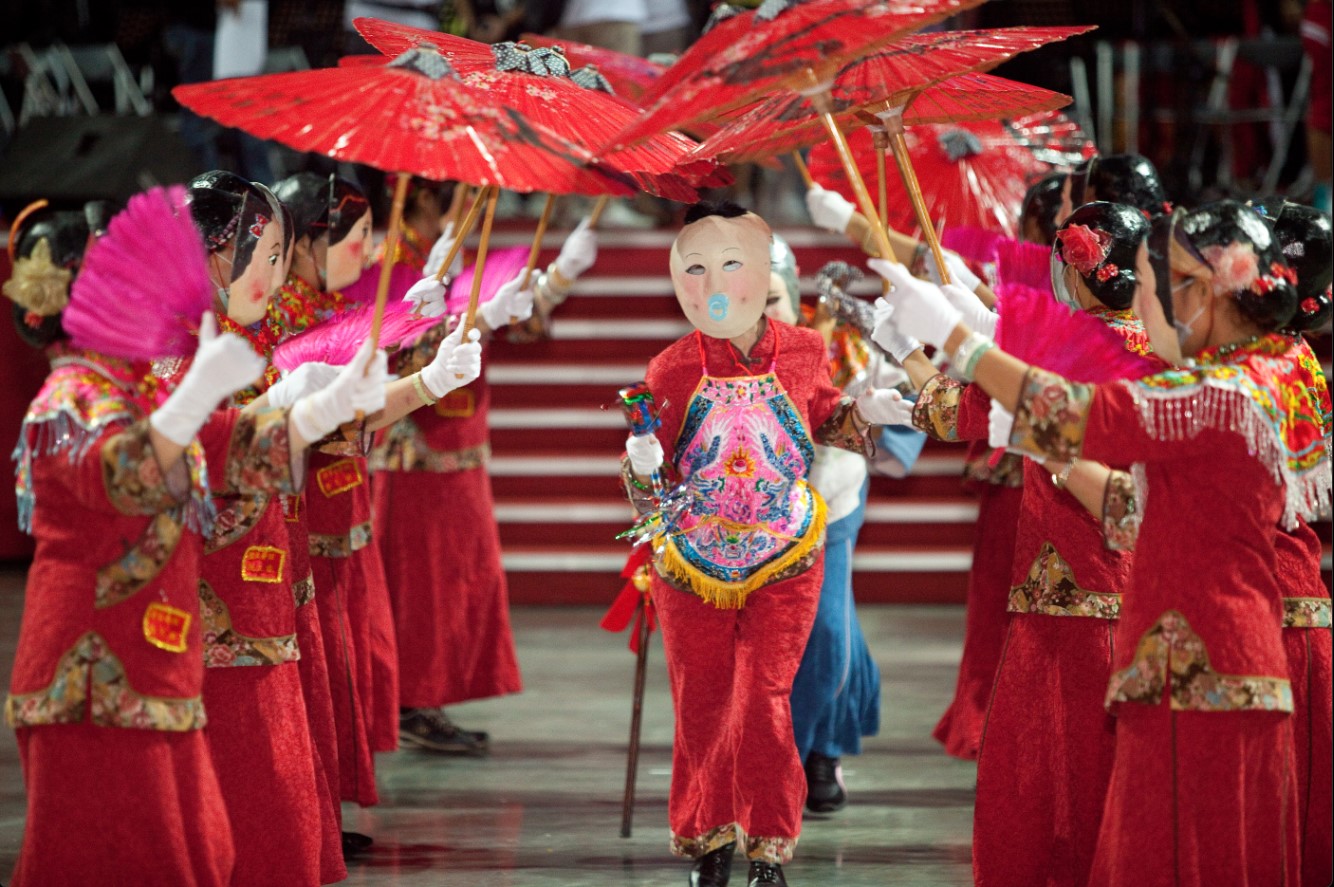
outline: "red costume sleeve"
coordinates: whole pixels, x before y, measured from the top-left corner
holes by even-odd
[[[260,410],[249,414],[232,408],[214,411],[199,433],[199,440],[205,450],[207,461],[211,468],[209,479],[211,492],[216,495],[254,495],[279,494],[294,495],[300,492],[304,484],[305,462],[304,457],[293,454],[290,430],[290,408]]]

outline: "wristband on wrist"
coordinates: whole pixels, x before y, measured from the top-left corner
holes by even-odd
[[[1052,483],[1059,489],[1065,489],[1077,461],[1077,459],[1071,459],[1061,471],[1057,474],[1052,474]]]
[[[972,331],[964,340],[955,351],[951,358],[951,366],[962,378],[968,381],[972,381],[977,364],[983,354],[996,347],[995,342],[978,332]]]
[[[566,278],[559,270],[556,263],[552,262],[548,267],[547,271],[548,277],[548,284],[551,289],[559,291],[563,294],[569,291],[573,286],[575,281]]]
[[[412,387],[424,406],[433,406],[438,402],[438,398],[434,398],[430,393],[425,384],[421,376],[420,372],[412,374]]]

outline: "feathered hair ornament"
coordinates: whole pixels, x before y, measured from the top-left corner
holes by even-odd
[[[187,356],[196,349],[199,319],[212,305],[214,288],[208,277],[203,243],[190,217],[183,187],[157,188],[137,195],[111,220],[107,233],[89,248],[61,321],[74,346],[130,361]]]

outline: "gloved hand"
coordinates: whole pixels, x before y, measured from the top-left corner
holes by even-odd
[[[589,224],[590,219],[584,218],[566,239],[554,263],[555,270],[567,281],[572,282],[594,265],[597,257],[598,238],[597,233]]]
[[[446,288],[445,284],[428,275],[409,288],[402,301],[411,303],[415,313],[425,317],[437,317],[443,315],[446,310]]]
[[[902,334],[894,324],[891,318],[895,308],[883,299],[878,299],[873,309],[873,320],[872,341],[883,350],[888,353],[901,365],[908,356],[923,346],[914,338]]]
[[[657,437],[652,433],[644,435],[631,435],[627,438],[626,447],[626,452],[635,473],[640,476],[648,476],[659,469],[662,465],[664,460],[662,447]]]
[[[267,396],[270,407],[286,407],[292,405],[303,396],[325,388],[335,379],[341,368],[327,363],[313,361],[301,365],[278,381],[268,389]]]
[[[453,245],[454,239],[454,225],[452,221],[446,223],[442,233],[433,245],[423,268],[423,272],[426,276],[436,277],[443,262]],[[462,250],[455,254],[454,260],[445,275],[449,279],[454,279],[463,269]]]
[[[893,325],[901,333],[941,349],[952,332],[962,319],[962,313],[949,303],[936,285],[914,278],[905,266],[880,259],[869,259],[869,267],[892,284],[890,295],[877,300],[893,307]]]
[[[857,397],[856,404],[862,415],[869,423],[876,425],[912,425],[913,402],[904,399],[899,391],[889,388],[867,390]]]
[[[532,275],[529,288],[520,290],[526,273],[521,270],[516,277],[499,287],[494,296],[478,308],[478,312],[491,330],[498,330],[512,323],[526,320],[532,315],[534,294],[533,283],[536,279],[536,274]]]
[[[971,293],[981,283],[981,279],[971,271],[961,257],[953,251],[942,249],[945,259],[945,263],[951,279],[951,283],[962,286]],[[935,259],[934,253],[928,249],[925,254],[925,262],[927,274],[934,283],[942,285],[941,277]]]
[[[293,428],[299,436],[307,442],[317,441],[331,433],[341,425],[355,419],[358,413],[369,415],[385,407],[385,377],[387,373],[387,357],[384,351],[375,349],[368,338],[347,366],[342,367],[329,385],[296,401],[292,409]]]
[[[814,185],[806,192],[806,204],[813,223],[818,227],[837,233],[844,233],[856,207],[835,191],[828,190],[818,185]]]
[[[481,359],[480,330],[470,329],[467,343],[463,343],[463,326],[461,322],[441,343],[433,360],[420,371],[421,380],[433,397],[441,398],[450,392],[477,379],[481,371]]]
[[[996,400],[992,398],[988,418],[988,445],[994,448],[1009,448],[1015,416]]]
[[[962,313],[964,323],[971,329],[989,338],[994,339],[998,321],[998,314],[986,308],[973,291],[958,283],[952,283],[941,287],[942,292],[951,305]]]
[[[218,334],[216,321],[211,310],[200,319],[199,342],[191,365],[172,394],[151,415],[149,421],[152,428],[178,446],[188,446],[212,412],[228,397],[256,381],[264,371],[266,363],[242,337],[230,333]]]

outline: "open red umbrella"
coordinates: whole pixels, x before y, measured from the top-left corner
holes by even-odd
[[[807,87],[831,79],[841,68],[879,46],[961,10],[977,5],[980,0],[778,0],[716,22],[640,99],[647,113],[636,125],[621,134],[616,144],[628,144],[658,131],[714,119],[722,113],[782,89]]]
[[[1053,110],[1070,104],[1070,96],[989,74],[963,74],[920,89],[902,115],[904,123],[911,125],[996,119]],[[823,141],[825,133],[822,120],[803,96],[785,91],[733,120],[695,149],[696,154],[732,162],[747,162],[780,155],[815,145]],[[860,127],[877,118],[868,114],[856,114],[850,111],[843,114],[848,128]]]
[[[406,52],[388,64],[344,67],[239,78],[176,87],[173,94],[182,105],[231,127],[296,148],[399,173],[387,240],[387,255],[394,255],[406,189],[411,173],[436,180],[452,179],[491,187],[487,219],[492,217],[497,186],[517,190],[632,194],[635,189],[626,180],[607,171],[588,168],[593,154],[505,108],[496,106],[460,81],[449,64],[436,50],[419,48]],[[391,267],[387,261],[382,268],[372,337],[377,338]],[[477,262],[484,261],[488,223]],[[476,303],[470,305],[467,323],[471,326]]]
[[[952,227],[972,227],[1016,237],[1019,211],[1027,186],[1053,167],[1040,159],[1022,137],[1022,129],[1000,121],[979,121],[966,123],[912,125],[905,133],[905,141],[922,184],[923,199],[932,219],[941,220]],[[810,173],[821,185],[850,197],[851,190],[838,158],[827,144],[815,145],[808,158]],[[888,183],[888,221],[892,228],[908,233],[920,225],[901,182]],[[876,169],[878,155],[869,128],[849,134],[849,144],[864,176]]]
[[[869,219],[881,254],[892,259],[893,252],[832,113],[828,92],[830,81],[843,66],[879,46],[948,15],[977,4],[980,0],[767,0],[759,9],[735,15],[716,24],[673,65],[644,97],[645,116],[613,141],[612,148],[634,143],[656,131],[719,117],[724,112],[758,100],[786,86],[810,95],[817,104],[830,139],[838,145],[863,211]]]
[[[916,192],[910,154],[905,151],[899,135],[903,124],[988,119],[1062,108],[1070,99],[1059,94],[980,74],[1020,53],[1086,32],[1089,26],[1054,28],[1017,28],[932,33],[906,36],[844,66],[834,77],[827,97],[788,93],[786,98],[776,98],[738,118],[706,141],[704,150],[741,159],[739,152],[755,157],[769,156],[819,142],[823,111],[830,110],[844,128],[870,121],[887,131],[880,147],[892,149],[910,195]],[[930,247],[939,255],[939,247],[931,220],[922,217],[918,222]],[[867,114],[891,112],[901,108],[899,120],[890,115],[883,124]],[[914,206],[924,211],[924,203],[915,199]],[[883,156],[876,165],[883,176]],[[881,183],[882,204],[886,187]]]

